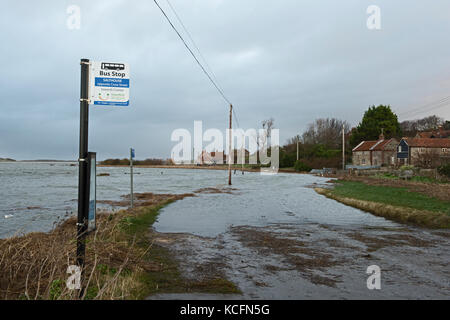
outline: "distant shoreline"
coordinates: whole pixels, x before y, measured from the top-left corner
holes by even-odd
[[[174,166],[166,165],[135,165],[132,167],[137,168],[146,168],[167,169],[185,169],[206,170],[228,170],[228,166],[204,166],[182,165],[172,165]],[[128,165],[104,165],[100,164],[96,166],[99,167],[124,167],[128,168],[130,166]],[[261,171],[259,169],[245,168],[244,167],[244,171],[249,172],[257,172]],[[232,170],[242,170],[242,168],[232,168]]]
[[[209,166],[181,165],[134,165],[133,168],[142,168],[165,169],[177,169],[200,170],[219,170],[224,171],[229,169],[227,165],[219,166],[221,165]],[[1,159],[0,157],[0,161],[5,163],[9,162],[20,163],[77,163],[76,160],[12,160]],[[259,168],[244,168],[236,166],[231,169],[238,172],[242,171],[247,172],[259,172],[262,170]],[[283,168],[278,170],[279,173],[307,174],[310,174],[307,172],[298,172],[291,168]],[[97,167],[109,168],[117,167],[128,168],[130,165],[113,165],[97,164]],[[98,162],[101,163],[101,161]]]
[[[166,165],[141,165],[132,167],[136,168],[143,168],[166,169],[180,169],[203,170],[221,170],[223,171],[228,170],[228,166],[224,165],[225,166],[205,166],[183,165],[172,165],[174,166]],[[233,172],[235,170],[238,172],[243,170],[245,172],[260,172],[260,168],[252,168],[232,167]],[[308,173],[302,172],[297,172],[293,169],[278,169],[280,170],[277,172],[284,173],[306,174]],[[96,166],[99,167],[129,167],[129,165],[104,165],[100,164]]]
[[[75,163],[78,161],[74,160],[52,160],[48,159],[34,160],[18,160],[7,158],[0,158],[0,162],[22,162],[34,162],[47,163],[51,162],[64,163]]]

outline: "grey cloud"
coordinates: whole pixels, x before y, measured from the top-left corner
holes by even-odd
[[[273,116],[281,132],[282,142],[298,133],[317,117],[335,116],[356,124],[369,104],[389,103],[398,111],[416,107],[447,95],[450,46],[446,40],[450,27],[450,2],[437,0],[430,3],[380,0],[359,1],[237,0],[171,0],[213,69],[220,83],[235,106],[240,124],[246,128],[258,126],[261,120]],[[214,89],[151,1],[98,0],[92,1],[19,1],[5,0],[0,14],[2,74],[0,78],[0,157],[76,159],[78,150],[79,62],[80,58],[129,62],[131,67],[131,108],[90,108],[90,149],[99,152],[99,158],[126,156],[128,148],[133,144],[140,157],[168,157],[173,144],[170,140],[171,131],[178,128],[192,128],[194,120],[203,120],[205,128],[226,129],[229,108]],[[373,3],[382,8],[382,31],[369,31],[366,27],[366,8]],[[80,5],[82,17],[81,31],[66,29],[67,5]],[[440,109],[437,114],[450,118],[449,110]],[[167,7],[165,0],[159,0],[162,6]]]

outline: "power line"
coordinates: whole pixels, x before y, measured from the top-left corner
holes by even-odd
[[[224,93],[219,87],[215,81],[213,80],[211,76],[204,67],[193,52],[184,39],[165,12],[156,0],[153,0],[164,16],[172,28],[177,34],[180,39],[202,70],[217,90],[226,102],[231,105],[231,103]]]
[[[223,92],[222,86],[220,86],[219,82],[212,69],[203,55],[200,50],[198,46],[194,40],[192,36],[188,30],[173,6],[169,0],[166,0],[166,1],[174,15],[175,15],[178,21],[181,25],[191,41],[203,61],[207,67],[211,75],[214,79],[216,83]]]
[[[233,110],[234,118],[236,122],[238,128],[240,128],[240,126],[237,116],[237,114],[236,114],[234,106],[233,105]]]
[[[445,101],[440,103],[437,105],[429,107],[431,108],[420,110],[418,110],[414,112],[408,113],[408,117],[416,116],[420,114],[445,107],[449,105],[450,101]]]
[[[430,108],[434,108],[434,106],[449,102],[450,98],[450,97],[448,97],[438,101],[424,105],[420,107],[400,113],[400,115],[412,114],[413,113],[425,111],[429,109]]]
[[[436,101],[426,104],[414,109],[399,113],[400,116],[411,115],[428,111],[436,109],[444,106],[448,103],[450,102],[450,96],[449,96]]]

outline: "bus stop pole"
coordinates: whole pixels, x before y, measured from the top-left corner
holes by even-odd
[[[82,59],[80,63],[81,64],[80,109],[80,129],[79,152],[79,172],[78,195],[78,208],[77,231],[77,242],[76,263],[81,272],[81,282],[82,286],[79,295],[83,296],[83,281],[85,262],[85,241],[87,230],[87,225],[89,198],[88,192],[89,188],[88,165],[88,132],[89,110],[89,99],[88,95],[89,77],[89,59]]]

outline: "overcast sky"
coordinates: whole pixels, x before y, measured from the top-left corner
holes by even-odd
[[[170,0],[197,43],[228,97],[233,103],[241,126],[247,129],[259,127],[262,120],[273,116],[283,144],[290,137],[302,132],[309,123],[320,117],[338,117],[356,125],[369,105],[390,104],[396,112],[406,114],[400,120],[435,114],[450,120],[450,106],[417,114],[406,112],[450,95],[450,2],[446,0],[421,1],[381,0]],[[128,157],[129,147],[134,146],[139,159],[151,157],[168,158],[175,143],[170,141],[172,131],[179,128],[193,130],[194,120],[202,120],[204,128],[226,129],[228,117],[228,106],[205,76],[159,11],[152,0],[56,1],[3,0],[0,15],[1,68],[0,85],[0,156],[21,159],[53,158],[60,159],[76,159],[78,155],[80,58],[88,58],[96,61],[129,62],[131,71],[130,107],[90,107],[90,150],[98,152],[98,158]],[[381,9],[381,30],[369,30],[366,25],[368,5],[378,5]],[[72,31],[67,26],[69,5],[78,5],[81,10],[81,29]],[[165,0],[158,0],[175,23],[176,21]]]

